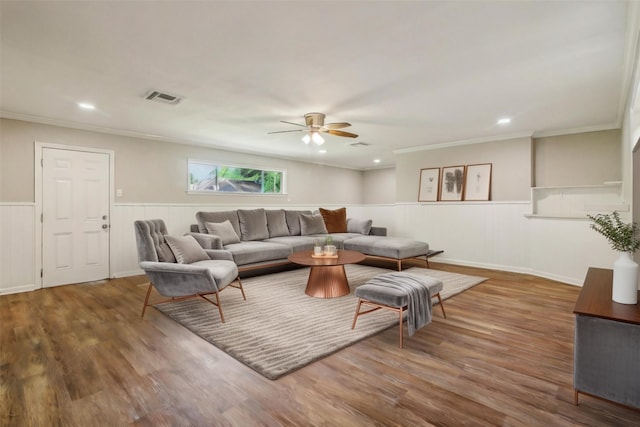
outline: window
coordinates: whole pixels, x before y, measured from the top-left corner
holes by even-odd
[[[211,162],[188,159],[188,192],[248,193],[253,194],[285,194],[285,182],[286,172],[281,170],[270,170],[247,167],[221,165]]]

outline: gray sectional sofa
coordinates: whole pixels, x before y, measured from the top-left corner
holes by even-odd
[[[328,236],[338,249],[355,250],[368,256],[395,260],[400,271],[402,260],[427,255],[429,247],[427,243],[404,238],[386,237],[386,227],[372,227],[372,221],[346,218],[346,209],[328,210],[320,208],[320,214],[309,211],[274,209],[240,209],[227,211],[199,212],[196,215],[197,224],[191,225],[191,234],[206,249],[223,249],[230,252],[240,271],[263,268],[289,264],[288,255],[294,252],[313,249],[317,241],[323,246]]]

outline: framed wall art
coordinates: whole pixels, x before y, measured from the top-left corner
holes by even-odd
[[[439,201],[461,201],[463,198],[464,186],[465,166],[450,166],[448,167],[443,167],[442,170]]]
[[[475,201],[486,201],[490,200],[491,194],[491,181],[492,163],[487,163],[485,164],[481,164],[467,165],[466,176],[465,181],[464,200]]]
[[[420,172],[419,190],[418,199],[419,202],[434,202],[438,200],[439,193],[440,173],[440,168],[422,168]]]

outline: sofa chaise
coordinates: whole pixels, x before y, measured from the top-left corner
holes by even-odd
[[[370,257],[395,260],[400,272],[402,260],[428,255],[429,247],[427,243],[405,238],[388,237],[386,227],[374,227],[371,220],[363,220],[346,217],[346,208],[330,210],[320,208],[318,214],[308,210],[260,209],[241,209],[225,211],[199,212],[196,215],[197,224],[192,225],[190,234],[199,242],[204,249],[223,249],[230,252],[240,271],[290,264],[287,256],[294,252],[313,249],[316,244],[324,245],[328,238],[339,249],[358,251]]]

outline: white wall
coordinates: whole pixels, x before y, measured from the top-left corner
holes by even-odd
[[[589,266],[610,268],[618,254],[608,247],[606,240],[589,228],[589,222],[584,212],[571,218],[534,217],[531,199],[532,170],[535,156],[535,142],[528,137],[468,145],[459,145],[402,153],[397,156],[397,201],[392,214],[385,208],[384,215],[394,217],[394,234],[427,241],[432,248],[446,251],[436,259],[443,262],[534,274],[572,284],[581,285]],[[547,175],[540,164],[537,171],[550,185],[569,184],[554,180],[569,177],[576,180],[570,184],[602,184],[601,179],[619,180],[623,178],[619,170],[620,131],[605,131],[545,139],[541,144],[548,154],[553,153],[555,164],[564,165],[568,173],[558,174],[555,168]],[[492,162],[492,200],[485,202],[443,202],[417,203],[418,177],[420,168],[470,164]],[[594,179],[590,165],[606,159],[608,167],[605,172],[598,170]],[[582,140],[589,141],[581,150],[576,143]],[[376,208],[368,208],[371,215],[375,215]],[[539,158],[544,160],[545,152]]]
[[[588,222],[583,220],[526,218],[524,214],[530,212],[530,203],[524,202],[481,203],[449,203],[434,204],[407,203],[396,204],[347,205],[348,217],[372,218],[375,225],[387,226],[390,235],[409,237],[427,241],[432,249],[441,249],[446,252],[433,259],[439,262],[474,266],[533,274],[580,286],[589,266],[610,268],[616,255],[599,235],[588,228]],[[171,234],[183,234],[195,220],[195,213],[200,210],[226,210],[240,207],[249,209],[259,206],[164,204],[115,204],[113,211],[112,225],[111,272],[113,278],[142,273],[138,267],[133,222],[138,219],[164,218]],[[31,204],[1,204],[0,209],[0,294],[26,291],[36,289],[35,255],[35,207]],[[315,205],[286,206],[292,209],[317,209]],[[324,205],[331,210],[343,205]]]
[[[436,260],[444,262],[530,273],[577,285],[581,284],[589,266],[610,268],[616,255],[607,245],[605,240],[590,229],[585,219],[551,219],[525,217],[532,209],[528,194],[522,191],[530,186],[530,140],[513,140],[513,145],[503,142],[491,144],[485,153],[479,144],[466,153],[461,146],[442,153],[443,164],[428,151],[424,160],[412,152],[399,161],[397,169],[365,172],[331,169],[341,184],[341,192],[331,192],[332,182],[318,190],[315,174],[297,173],[289,179],[295,180],[295,196],[291,199],[270,200],[267,207],[259,198],[239,197],[231,200],[214,198],[160,201],[145,200],[126,203],[119,201],[114,205],[112,223],[111,276],[119,276],[138,273],[133,224],[134,219],[164,218],[173,234],[186,232],[199,210],[220,210],[259,207],[294,209],[336,208],[346,206],[350,217],[372,218],[375,225],[387,227],[390,235],[409,237],[427,241],[433,249],[445,250]],[[37,223],[33,196],[33,175],[27,180],[22,172],[13,177],[4,166],[15,163],[10,170],[26,168],[33,174],[33,141],[64,143],[65,135],[77,142],[95,137],[94,146],[105,138],[110,142],[101,148],[112,149],[119,144],[101,134],[20,123],[17,130],[14,122],[12,137],[20,139],[8,144],[4,138],[0,142],[2,190],[0,201],[0,293],[17,292],[36,288],[35,259],[39,243],[35,241]],[[421,167],[477,163],[486,161],[494,163],[498,200],[490,202],[453,202],[417,203],[418,175]],[[390,202],[391,189],[379,196],[364,188],[367,183],[388,189],[388,178],[396,177],[396,201]],[[184,158],[196,148],[177,145],[167,148],[170,152],[184,150],[180,157]],[[154,174],[147,170],[148,180],[136,185],[134,193],[145,186],[155,186]],[[123,173],[132,174],[122,163],[116,169],[116,183]],[[145,156],[124,162],[134,166],[144,165]],[[296,170],[328,170],[320,166],[294,166]],[[518,182],[501,182],[515,176],[522,177]],[[507,151],[515,152],[515,160],[506,158]],[[136,143],[135,139],[127,139],[127,144]],[[461,162],[453,161],[462,154]],[[49,130],[54,138],[47,138]]]
[[[34,289],[36,280],[35,271],[35,207],[33,203],[1,203],[0,208],[0,293],[14,293]]]
[[[248,209],[256,208],[260,206],[246,204],[218,205],[174,204],[114,204],[111,231],[113,245],[110,249],[110,271],[112,277],[121,277],[143,273],[138,267],[137,254],[133,224],[135,220],[160,218],[165,220],[170,234],[181,235],[188,231],[191,224],[195,224],[195,214],[199,211],[217,211],[241,208]],[[4,294],[34,290],[39,287],[36,277],[36,228],[40,223],[36,221],[34,204],[18,203],[2,203],[0,209],[0,294]],[[334,209],[346,206],[348,216],[360,218],[366,216],[363,207],[356,205],[334,205],[326,204],[321,207]],[[307,205],[286,206],[287,209],[317,210],[319,205]],[[377,226],[385,223],[376,223]]]
[[[589,221],[581,219],[532,218],[525,215],[531,212],[530,202],[442,202],[433,204],[405,203],[394,205],[366,205],[362,215],[373,218],[376,225],[395,217],[392,234],[427,241],[432,249],[444,250],[443,254],[437,256],[433,261],[532,274],[575,285],[582,285],[588,267],[610,268],[618,255],[608,247],[606,240],[589,228]]]
[[[356,217],[362,201],[363,173],[359,171],[203,147],[167,143],[0,118],[0,280],[0,294],[35,289],[40,284],[38,266],[41,243],[36,241],[41,223],[35,219],[38,202],[35,198],[35,154],[34,142],[38,142],[112,150],[115,154],[115,187],[123,190],[124,197],[115,198],[111,227],[113,245],[110,249],[111,276],[138,273],[133,227],[133,219],[164,218],[172,233],[181,234],[188,231],[197,211],[260,207],[295,209],[301,208],[314,210],[320,207],[333,208],[350,206],[348,213]],[[271,166],[288,171],[288,194],[275,196],[230,195],[190,195],[186,193],[187,181],[186,167],[188,158],[216,160],[233,164],[256,166]]]

